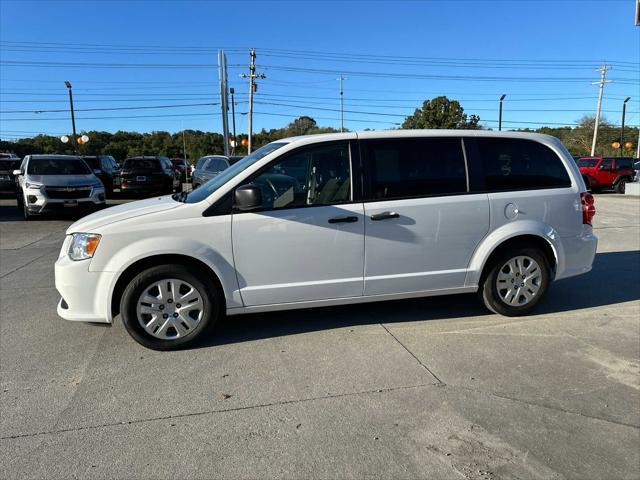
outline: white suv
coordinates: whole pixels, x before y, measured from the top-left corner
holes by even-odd
[[[93,208],[99,208],[105,206],[105,188],[101,181],[81,157],[62,155],[29,155],[24,158],[19,168],[12,173],[16,176],[16,183],[17,205],[22,210],[24,218],[28,220],[39,214],[62,209]]]
[[[558,139],[544,135],[482,131],[410,130],[317,135],[279,140],[257,150],[194,191],[117,206],[87,217],[70,226],[55,267],[57,289],[62,296],[57,311],[64,319],[110,323],[118,313],[135,341],[159,351],[187,346],[207,333],[223,315],[334,305],[436,295],[476,292],[491,311],[510,316],[526,314],[541,301],[551,281],[590,271],[598,243],[590,223],[596,209],[574,161]]]

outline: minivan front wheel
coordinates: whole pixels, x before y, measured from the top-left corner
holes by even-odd
[[[211,331],[220,316],[221,308],[220,297],[213,282],[202,275],[195,274],[183,265],[164,265],[147,269],[137,275],[126,288],[121,300],[121,312],[124,325],[130,335],[139,343],[146,347],[156,350],[173,350],[189,346]]]
[[[488,309],[496,313],[507,316],[518,316],[527,314],[541,301],[547,291],[550,280],[550,269],[545,255],[539,250],[535,248],[518,248],[498,256],[489,267],[489,273],[485,276],[480,290],[483,302]]]

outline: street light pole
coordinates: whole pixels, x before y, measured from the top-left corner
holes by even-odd
[[[73,103],[72,86],[69,81],[65,81],[65,85],[68,89],[69,94],[70,108],[72,124],[73,140],[73,144],[75,153],[77,154],[77,140],[74,111]]]
[[[621,128],[620,147],[620,151],[619,156],[623,156],[624,142],[625,119],[626,111],[626,105],[628,101],[629,101],[631,97],[626,97],[623,103],[622,115]]]
[[[506,95],[507,94],[502,94],[499,100],[499,131],[503,130],[502,129],[502,121],[503,103],[504,98],[505,100]]]

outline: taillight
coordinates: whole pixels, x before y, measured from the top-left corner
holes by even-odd
[[[596,211],[594,202],[594,198],[592,194],[588,192],[583,192],[580,194],[581,198],[582,212],[583,220],[583,224],[592,225],[592,220],[595,215]]]

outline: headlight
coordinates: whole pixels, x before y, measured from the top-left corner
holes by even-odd
[[[43,186],[42,184],[37,184],[33,183],[25,182],[25,187],[28,189],[40,190]]]
[[[102,236],[98,234],[82,233],[76,233],[72,235],[72,240],[69,247],[68,254],[72,260],[77,261],[92,258]]]

